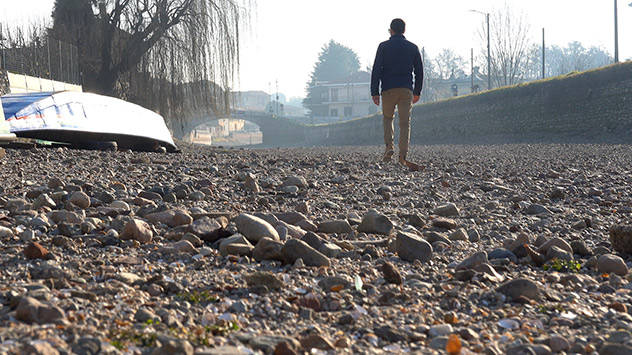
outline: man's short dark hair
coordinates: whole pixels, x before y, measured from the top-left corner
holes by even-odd
[[[403,34],[405,31],[405,23],[402,19],[398,18],[394,19],[393,19],[390,25],[391,30],[397,34]]]

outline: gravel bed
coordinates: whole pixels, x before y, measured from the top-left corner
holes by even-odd
[[[253,149],[192,146],[182,143],[180,153],[69,150],[65,148],[0,149],[0,354],[477,354],[632,354],[632,258],[632,221],[631,147],[623,145],[560,145],[412,146],[410,157],[427,167],[424,172],[411,172],[396,163],[381,163],[381,146]]]

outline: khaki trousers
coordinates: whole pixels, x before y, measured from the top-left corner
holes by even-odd
[[[396,106],[399,114],[399,127],[400,131],[399,140],[399,162],[405,160],[408,152],[410,135],[410,118],[412,110],[412,104],[413,94],[412,90],[405,88],[394,88],[382,92],[383,125],[384,129],[384,141],[386,146],[386,150],[394,150],[394,127],[393,123]]]

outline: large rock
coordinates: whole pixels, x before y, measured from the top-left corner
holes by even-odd
[[[598,258],[597,268],[600,273],[613,273],[620,276],[625,276],[628,272],[628,268],[626,264],[622,258],[618,256],[610,254],[605,254]]]
[[[331,265],[329,258],[324,255],[301,240],[295,239],[291,239],[286,242],[281,251],[281,253],[285,261],[289,263],[294,263],[297,259],[301,258],[306,266],[325,266],[329,267]]]
[[[509,302],[522,297],[533,300],[540,300],[540,289],[538,285],[533,281],[528,279],[523,278],[519,278],[507,282],[497,288],[496,291],[502,294],[504,294],[507,298]]]
[[[487,263],[483,263],[474,267],[473,269],[478,272],[483,274],[483,277],[493,282],[502,282],[505,280],[504,276],[503,276],[496,271],[493,266]]]
[[[171,244],[161,247],[158,251],[162,253],[168,254],[185,253],[196,254],[200,251],[190,242],[186,240],[181,240]]]
[[[441,217],[437,217],[432,220],[432,224],[434,227],[446,229],[450,230],[455,229],[456,229],[458,225],[456,221],[454,219]]]
[[[258,179],[257,178],[254,174],[249,173],[245,175],[244,184],[244,189],[248,191],[250,191],[254,193],[258,193],[262,191],[258,183]]]
[[[523,257],[527,255],[526,251],[525,246],[531,244],[531,240],[528,234],[524,233],[519,233],[515,240],[510,243],[507,248],[510,251],[518,257]]]
[[[127,240],[132,239],[138,241],[142,243],[148,243],[152,241],[153,236],[153,232],[151,228],[147,222],[140,220],[136,219],[132,219],[127,222],[120,236],[120,240]]]
[[[526,211],[527,214],[533,215],[537,215],[541,214],[545,215],[549,215],[553,214],[553,212],[545,206],[537,204],[532,204],[530,205],[529,205]]]
[[[455,216],[459,216],[460,212],[456,205],[452,203],[449,203],[438,207],[434,209],[432,213],[435,215],[446,217]]]
[[[538,251],[543,254],[546,254],[551,247],[555,246],[567,252],[572,254],[573,250],[570,244],[564,240],[558,237],[556,237],[547,241],[538,248]]]
[[[479,251],[464,260],[456,266],[456,270],[472,269],[481,264],[488,263],[488,254],[484,251]]]
[[[283,180],[282,187],[291,186],[296,186],[300,188],[306,188],[309,186],[307,181],[304,177],[298,176],[288,176]]]
[[[15,311],[15,319],[28,323],[46,324],[51,323],[63,323],[65,319],[65,315],[62,309],[56,306],[49,305],[41,302],[34,298],[30,297],[21,298]]]
[[[175,209],[149,214],[145,216],[147,220],[153,223],[159,223],[164,224],[172,228],[182,225],[187,225],[193,223],[193,218],[186,212],[181,210]]]
[[[54,348],[51,344],[45,341],[34,341],[25,345],[20,354],[37,355],[60,355],[59,351]]]
[[[301,238],[300,239],[316,250],[320,249],[324,244],[325,243],[318,234],[312,232],[308,232]]]
[[[252,253],[254,259],[259,262],[263,260],[273,260],[284,261],[281,251],[284,244],[279,241],[273,240],[269,238],[264,237],[257,243]]]
[[[40,194],[31,205],[30,207],[32,210],[36,210],[43,207],[48,207],[52,209],[56,207],[56,203],[52,200],[48,194]]]
[[[599,350],[599,355],[627,355],[632,354],[632,346],[624,344],[613,343],[605,342]]]
[[[303,213],[297,212],[279,212],[273,214],[280,220],[290,224],[295,225],[301,221],[307,220],[307,218]]]
[[[240,233],[252,242],[257,242],[263,238],[269,238],[275,240],[279,240],[279,236],[275,228],[271,224],[260,218],[249,214],[243,213],[238,216],[235,220],[236,227]]]
[[[404,232],[398,232],[395,239],[394,244],[395,250],[401,259],[411,262],[418,260],[422,262],[426,262],[430,260],[433,252],[432,247],[428,242],[413,234]]]
[[[328,220],[322,222],[318,224],[318,232],[330,234],[333,233],[341,234],[352,233],[353,229],[352,228],[347,220]]]
[[[219,249],[220,255],[224,256],[231,255],[251,255],[254,248],[252,244],[242,234],[236,234],[223,240],[220,244]]]
[[[215,219],[208,217],[204,217],[196,220],[187,227],[187,232],[194,234],[204,241],[210,243],[217,241],[221,236],[221,231],[227,226],[228,222],[226,218],[220,217]]]
[[[610,239],[613,249],[617,252],[621,253],[632,254],[632,225],[615,225],[610,227],[609,231]]]
[[[195,353],[195,349],[189,341],[185,339],[170,339],[167,341],[162,343],[160,347],[155,348],[149,355],[192,355]]]
[[[288,235],[294,238],[301,239],[307,232],[307,231],[297,226],[287,223],[283,221],[278,221],[273,224],[273,225],[277,231],[278,232],[277,228],[282,227],[286,229]],[[278,236],[281,237],[281,235]]]
[[[367,213],[358,227],[356,231],[366,233],[386,235],[386,236],[390,235],[395,232],[393,223],[386,216],[381,214],[374,210],[372,210]]]
[[[24,250],[23,252],[25,256],[29,259],[46,259],[46,258],[49,253],[47,249],[45,248],[40,244],[36,242],[31,242]]]
[[[548,249],[548,250],[546,254],[546,259],[549,260],[553,260],[557,259],[562,260],[573,260],[573,254],[565,250],[554,245]]]
[[[263,335],[261,336],[257,336],[249,340],[249,345],[255,349],[263,351],[265,353],[272,354],[277,346],[279,344],[285,342],[291,344],[293,348],[298,349],[300,345],[299,341],[295,339],[290,337],[269,335]]]
[[[13,231],[9,228],[1,226],[0,227],[0,238],[9,238],[13,237]]]
[[[271,290],[279,290],[285,287],[285,283],[279,278],[275,275],[269,272],[258,271],[253,273],[245,275],[244,279],[249,287],[264,286]]]
[[[81,191],[76,191],[70,196],[69,201],[76,206],[84,209],[90,207],[90,197],[85,193]]]

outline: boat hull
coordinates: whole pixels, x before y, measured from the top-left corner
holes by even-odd
[[[89,93],[65,92],[48,93],[9,94],[2,97],[5,119],[9,124],[11,133],[19,137],[30,138],[66,143],[80,147],[89,147],[98,142],[116,142],[119,149],[127,149],[153,151],[162,146],[169,151],[175,151],[177,148],[166,125],[162,116],[140,106],[115,98]]]

